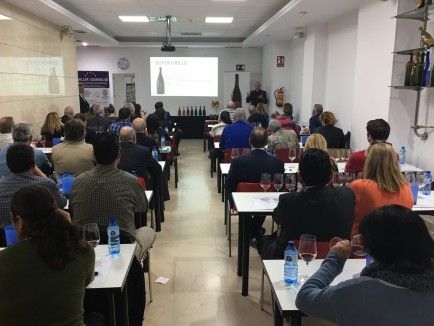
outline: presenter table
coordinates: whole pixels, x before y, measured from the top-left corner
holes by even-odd
[[[211,118],[208,116],[172,116],[172,122],[177,123],[177,127],[183,131],[182,139],[203,139],[204,131],[204,126],[205,120],[209,120]]]

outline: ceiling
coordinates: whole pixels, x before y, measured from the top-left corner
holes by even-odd
[[[81,33],[76,33],[76,38],[81,41],[86,41],[89,45],[100,46],[161,46],[164,30],[164,23],[125,23],[120,21],[118,15],[129,15],[165,16],[170,15],[177,17],[178,21],[172,25],[172,34],[174,38],[175,45],[206,46],[260,46],[271,40],[287,40],[291,38],[296,27],[304,27],[314,23],[323,22],[358,7],[358,0],[217,0],[32,0],[5,0],[8,2],[60,26],[70,26]],[[233,16],[235,21],[231,24],[205,24],[205,16]],[[300,10],[309,11],[304,17],[297,14]],[[202,33],[199,35],[185,35],[185,33]]]

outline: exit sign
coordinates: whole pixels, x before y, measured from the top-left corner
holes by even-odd
[[[236,71],[245,71],[245,64],[237,64],[236,67]]]

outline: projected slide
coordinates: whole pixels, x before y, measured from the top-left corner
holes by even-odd
[[[185,96],[218,97],[218,57],[150,57],[150,64],[151,96]]]

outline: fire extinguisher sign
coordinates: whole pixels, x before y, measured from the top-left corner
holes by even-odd
[[[284,67],[285,65],[285,56],[277,56],[277,67]]]

